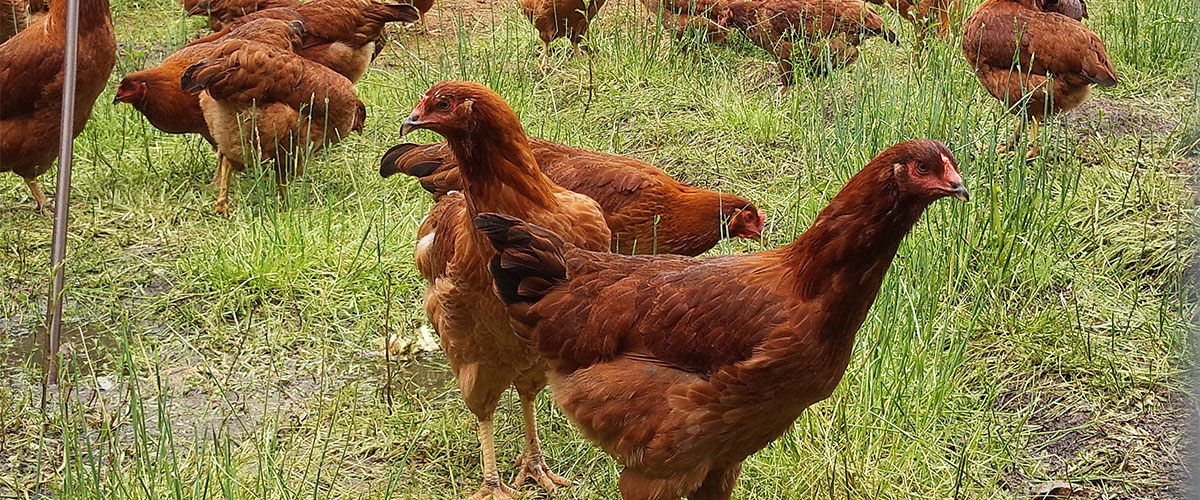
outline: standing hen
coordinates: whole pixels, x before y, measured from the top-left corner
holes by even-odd
[[[1111,87],[1117,84],[1115,72],[1100,38],[1076,19],[1060,13],[1043,11],[1041,0],[985,0],[970,16],[964,24],[963,54],[983,86],[992,96],[1004,103],[1010,113],[1025,114],[1032,120],[1030,138],[1031,147],[1026,156],[1032,158],[1041,151],[1036,142],[1040,122],[1048,115],[1073,109],[1089,98],[1092,85]],[[1014,146],[1020,137],[1024,125],[1021,121],[1010,144],[1001,146],[1001,151]],[[1078,11],[1069,13],[1084,16],[1083,5],[1080,1]]]
[[[864,38],[879,36],[894,43],[896,39],[895,33],[887,29],[878,13],[861,0],[733,0],[725,4],[724,17],[728,26],[742,30],[752,42],[773,55],[779,64],[784,91],[794,82],[793,65],[797,62],[810,72],[818,74],[850,64],[858,58],[858,46]]]
[[[217,178],[219,192],[214,211],[220,214],[229,214],[228,191],[231,173],[253,160],[274,160],[277,186],[285,203],[288,178],[301,174],[304,164],[310,155],[324,146],[338,141],[352,130],[361,130],[365,116],[365,106],[355,95],[352,83],[343,76],[321,65],[298,56],[289,50],[301,34],[297,23],[262,18],[260,29],[278,33],[273,44],[241,39],[224,40],[214,50],[214,55],[189,67],[181,78],[181,89],[190,92],[202,91],[199,98],[206,122],[217,144],[220,159]]]
[[[494,211],[516,215],[558,232],[565,240],[583,248],[600,251],[608,249],[610,235],[599,207],[594,200],[556,185],[539,170],[517,116],[497,93],[479,84],[467,82],[442,82],[430,87],[402,126],[402,135],[414,129],[428,129],[445,137],[462,174],[462,191],[440,199],[422,232],[415,254],[422,272],[432,282],[426,294],[425,312],[440,337],[465,403],[478,419],[483,463],[483,485],[472,498],[508,499],[514,491],[501,481],[495,462],[492,416],[501,396],[510,386],[515,387],[520,399],[526,434],[525,446],[518,460],[517,486],[530,478],[549,491],[569,483],[549,470],[540,449],[534,412],[537,395],[546,384],[545,362],[514,334],[507,311],[494,292],[487,266],[495,252],[484,236],[473,229],[471,217]]]
[[[668,253],[694,256],[709,250],[725,237],[760,238],[764,223],[764,215],[755,205],[742,196],[699,188],[677,181],[654,166],[634,158],[590,151],[530,136],[530,146],[538,166],[552,182],[593,199],[600,204],[612,236],[612,250],[625,254],[645,254]],[[397,172],[402,172],[419,178],[423,187],[438,197],[450,191],[463,189],[459,167],[445,142],[424,145],[404,144],[394,147],[385,154],[381,163],[381,175],[386,177]]]
[[[619,485],[623,500],[729,499],[744,460],[786,432],[805,408],[829,396],[846,370],[856,334],[876,296],[901,241],[929,204],[945,196],[968,199],[951,152],[938,142],[925,140],[900,143],[877,156],[832,199],[806,232],[787,247],[760,253],[700,259],[674,256],[626,256],[590,252],[565,243],[552,232],[508,216],[489,214],[475,218],[475,225],[490,238],[499,253],[489,264],[498,293],[519,325],[518,330],[550,363],[549,377],[556,401],[584,434],[623,464]]]
[[[50,13],[0,45],[0,172],[11,171],[24,178],[39,209],[49,210],[50,206],[37,181],[37,177],[49,169],[57,156],[60,142],[63,89],[66,15],[67,5],[66,1],[55,1],[51,7]],[[116,59],[116,45],[108,0],[79,0],[79,35],[73,131],[72,137],[77,136],[87,123],[96,99],[104,89]]]
[[[538,31],[542,46],[542,59],[541,66],[544,70],[549,68],[549,43],[558,38],[566,37],[572,45],[576,57],[581,55],[580,43],[592,20],[606,0],[519,0],[522,12]]]
[[[938,33],[943,38],[947,38],[950,33],[950,14],[959,9],[959,0],[866,0],[877,5],[888,5],[907,21],[916,27],[919,40],[924,38],[931,24],[936,20],[938,27]]]
[[[651,14],[660,18],[664,27],[673,34],[677,40],[682,40],[691,33],[698,33],[701,41],[722,43],[729,35],[729,29],[719,20],[720,0],[642,0],[643,4]]]

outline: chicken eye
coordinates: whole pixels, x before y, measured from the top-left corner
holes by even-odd
[[[924,175],[924,174],[928,174],[929,170],[928,166],[922,163],[918,163],[917,167],[917,171],[921,174]]]
[[[444,100],[437,102],[437,109],[440,111],[448,111],[450,107],[450,105],[449,101]]]

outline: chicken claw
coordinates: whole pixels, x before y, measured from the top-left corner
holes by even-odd
[[[26,179],[25,181],[35,201],[36,208],[40,211],[49,215],[54,215],[54,208],[47,199],[36,179]]]
[[[572,482],[556,474],[549,469],[541,453],[536,450],[532,452],[527,450],[518,457],[514,465],[521,468],[513,482],[514,485],[519,486],[531,479],[549,493],[557,492],[557,486],[570,486]]]
[[[512,500],[516,494],[516,490],[505,485],[501,482],[497,481],[496,483],[490,485],[486,483],[478,491],[467,500],[484,500],[488,499],[499,500]]]

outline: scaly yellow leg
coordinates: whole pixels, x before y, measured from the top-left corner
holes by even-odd
[[[502,483],[498,472],[495,454],[493,421],[489,420],[479,420],[478,431],[483,461],[483,483],[478,492],[471,496],[469,500],[483,500],[489,498],[496,500],[511,500],[516,491]]]
[[[232,166],[229,161],[224,155],[220,155],[215,181],[218,188],[218,193],[216,202],[214,206],[214,213],[221,215],[231,215],[231,209],[228,200],[228,195]]]
[[[521,393],[520,398],[524,422],[526,440],[524,450],[515,463],[520,469],[514,481],[514,485],[519,486],[529,479],[533,479],[536,483],[548,492],[552,493],[556,491],[558,486],[571,486],[570,481],[556,474],[549,469],[540,450],[535,413],[536,393],[529,395]]]

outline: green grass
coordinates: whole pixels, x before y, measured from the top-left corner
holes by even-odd
[[[432,16],[451,28],[435,38],[394,32],[393,43],[357,88],[369,108],[366,132],[318,153],[286,211],[277,203],[270,175],[251,169],[234,184],[234,219],[212,216],[214,155],[200,138],[162,135],[133,110],[102,95],[87,129],[76,142],[66,309],[72,358],[65,382],[43,410],[36,366],[28,355],[45,307],[51,220],[24,208],[3,212],[0,233],[0,351],[7,382],[0,387],[0,497],[73,499],[460,498],[477,488],[480,473],[473,419],[459,400],[440,353],[408,354],[388,365],[380,339],[394,333],[406,345],[419,339],[424,288],[412,260],[415,228],[432,202],[409,178],[379,179],[377,158],[399,139],[399,124],[429,84],[448,77],[482,81],[506,96],[531,134],[598,150],[638,156],[689,182],[746,194],[769,214],[763,242],[724,241],[712,253],[738,253],[782,245],[803,231],[831,196],[876,153],[897,141],[924,136],[947,142],[960,161],[973,201],[936,203],[906,241],[859,336],[850,368],[834,396],[805,412],[792,431],[748,461],[734,498],[1025,498],[1029,488],[1048,479],[1079,482],[1096,498],[1174,498],[1182,496],[1184,427],[1194,294],[1185,280],[1195,253],[1200,9],[1192,2],[1090,2],[1091,26],[1107,42],[1121,85],[1096,91],[1092,102],[1044,127],[1045,155],[1031,162],[993,152],[1017,122],[980,88],[953,41],[917,47],[910,28],[888,11],[884,17],[905,39],[900,47],[868,41],[859,62],[826,78],[804,79],[784,96],[775,96],[776,69],[765,54],[738,35],[724,45],[677,46],[632,1],[609,2],[590,33],[595,56],[572,60],[558,43],[550,74],[539,72],[536,36],[512,6],[461,17],[452,9],[471,1],[437,6]],[[113,79],[152,64],[204,30],[168,0],[116,0],[114,11],[121,50]],[[588,443],[543,396],[543,438],[552,468],[578,483],[555,496],[564,499],[616,498],[617,464]],[[511,395],[497,414],[499,456],[506,479],[521,444],[519,411]],[[24,184],[9,175],[0,188],[2,204],[29,203]]]

